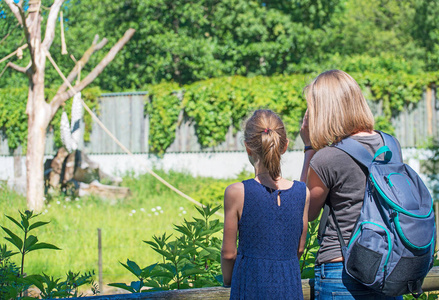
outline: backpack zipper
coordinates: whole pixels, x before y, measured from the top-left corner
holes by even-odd
[[[396,213],[395,222],[395,227],[398,234],[400,236],[404,243],[405,243],[410,247],[416,250],[424,250],[430,247],[434,240],[434,233],[431,240],[427,245],[423,246],[417,246],[411,243],[404,234],[400,225],[398,213]]]
[[[388,205],[390,205],[393,209],[397,211],[416,218],[428,218],[430,215],[433,209],[433,205],[431,205],[429,213],[425,215],[417,215],[410,212],[404,209],[393,202],[381,189],[375,180],[372,174],[370,174],[370,177],[374,187],[384,199]]]
[[[388,251],[384,265],[384,270],[386,269],[388,261],[389,260],[392,249],[391,239],[390,234],[387,229],[383,226],[379,224],[373,222],[367,221],[363,221],[365,222],[362,222],[352,238],[351,239],[348,245],[348,249],[350,247],[352,243],[356,238],[359,234],[363,226],[363,224],[371,224],[381,228],[382,229],[383,229],[387,237],[388,247]]]

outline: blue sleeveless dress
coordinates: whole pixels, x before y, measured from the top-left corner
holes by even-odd
[[[302,182],[295,181],[291,188],[284,190],[274,190],[264,186],[253,179],[243,181],[245,194],[242,215],[238,224],[239,240],[237,257],[233,269],[230,299],[303,299],[301,282],[299,261],[297,257],[297,251],[303,227],[303,212],[306,199],[306,185]],[[281,206],[277,205],[277,196],[280,192]]]

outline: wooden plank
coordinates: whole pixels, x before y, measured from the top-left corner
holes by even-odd
[[[433,127],[433,135],[436,139],[437,138],[439,137],[439,128],[438,130],[439,122],[439,100],[437,86],[434,86],[434,87],[432,91],[432,95],[433,99],[432,103],[433,111],[433,121],[432,119]]]
[[[139,95],[135,95],[137,96],[133,96],[131,107],[132,117],[130,124],[131,138],[131,148],[133,152],[137,153],[142,152],[142,135],[144,128],[143,118],[144,112],[144,97]]]

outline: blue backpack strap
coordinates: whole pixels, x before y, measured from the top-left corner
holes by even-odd
[[[369,169],[370,166],[374,159],[372,156],[361,143],[349,137],[344,139],[338,143],[334,145],[337,148],[345,152],[354,159],[360,164]]]
[[[381,131],[377,131],[382,137],[385,145],[389,148],[392,153],[392,157],[391,162],[403,162],[401,154],[401,149],[398,142],[396,140],[393,136],[388,134]]]

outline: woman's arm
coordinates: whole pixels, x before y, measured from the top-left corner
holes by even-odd
[[[311,167],[310,169],[310,162],[316,151],[312,149],[305,151],[304,155],[304,159],[300,181],[306,182],[308,188],[310,193],[309,209],[308,220],[312,221],[319,217],[320,211],[324,204],[329,191],[329,190],[323,183],[319,177]],[[308,110],[305,114],[300,131],[300,135],[306,147],[311,145],[309,134],[308,119]]]
[[[223,282],[225,286],[230,286],[231,282],[233,269],[237,253],[237,242],[238,222],[242,211],[244,200],[244,187],[242,183],[236,183],[227,187],[224,196],[224,221],[223,242],[221,252],[221,266],[223,277]]]
[[[303,213],[303,228],[302,233],[299,244],[298,252],[297,254],[299,259],[303,254],[306,242],[307,233],[308,229],[308,218],[309,202],[309,198],[310,194],[308,188],[306,188],[306,200]]]
[[[308,175],[306,183],[308,188],[310,192],[310,197],[309,212],[308,216],[310,222],[318,218],[321,210],[326,200],[329,190],[323,183],[320,178],[315,171],[311,168],[308,169]]]

